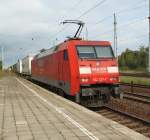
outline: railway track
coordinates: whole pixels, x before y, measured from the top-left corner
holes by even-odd
[[[104,116],[105,117],[117,122],[123,125],[128,127],[129,128],[135,130],[133,131],[137,131],[137,132],[142,134],[145,135],[145,136],[150,138],[150,121],[149,123],[136,117],[134,117],[124,112],[120,111],[119,111],[108,106],[106,106],[97,111],[96,112]]]
[[[95,111],[103,116],[117,122],[134,130],[150,138],[150,110],[149,105],[137,102],[134,102],[131,100],[124,99],[120,100],[111,98],[110,102],[100,109],[101,110]]]
[[[125,73],[121,72],[120,75],[122,76],[126,76],[139,77],[150,78],[150,74],[144,73]]]
[[[127,116],[131,118],[133,118],[137,120],[142,121],[142,122],[150,125],[150,120],[147,120],[141,117],[135,115],[127,111],[122,110],[121,108],[119,109],[120,108],[115,108],[109,105],[105,105],[105,109],[106,108],[115,112],[117,112],[123,115]]]
[[[120,85],[124,86],[128,86],[136,88],[136,87],[139,88],[145,88],[143,89],[147,88],[145,89],[150,89],[150,86],[148,85],[137,84],[129,83],[120,82]]]
[[[145,95],[137,93],[128,92],[124,92],[124,94],[123,98],[130,100],[131,100],[139,102],[146,104],[150,104],[150,95]]]
[[[123,91],[124,95],[124,98],[130,100],[142,103],[149,104],[150,104],[150,86],[141,85],[133,84],[121,83],[121,87]]]

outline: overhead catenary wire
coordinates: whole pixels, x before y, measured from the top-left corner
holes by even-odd
[[[86,15],[92,11],[99,6],[105,2],[107,0],[102,0],[96,4],[84,12],[79,16],[75,19],[80,19],[82,17]]]
[[[56,37],[58,37],[56,36],[66,30],[66,26],[64,27],[54,34],[55,35],[50,36],[51,39],[50,40],[51,42],[53,38],[54,39]],[[80,5],[79,4],[83,1],[85,0],[80,0],[71,7],[73,8],[69,8],[71,9],[69,10],[64,14],[69,13],[70,13],[70,10],[72,11],[74,8],[74,11],[76,7]],[[65,14],[62,18],[66,17]]]
[[[122,24],[117,27],[119,31],[121,27],[122,29],[124,26],[124,29],[129,27],[131,25],[137,24],[137,23],[147,19],[147,17],[141,17],[143,18],[139,18],[130,22],[123,24]],[[101,34],[105,34],[108,33],[113,32],[114,29],[112,28],[106,31],[101,33]],[[97,35],[91,36],[94,37],[95,37],[99,35],[98,33]]]
[[[140,38],[147,37],[148,36],[148,32],[147,34],[143,34],[135,37],[132,37],[132,41],[136,40]],[[128,42],[129,38],[121,38],[117,41],[122,42]]]
[[[143,0],[133,5],[136,7],[128,7],[119,11],[115,12],[116,14],[117,15],[118,15],[129,12],[133,10],[136,10],[145,6],[146,4],[145,0],[143,4]],[[97,25],[105,21],[111,19],[109,18],[113,17],[113,14],[109,15],[94,23],[90,23],[93,25],[91,26],[89,27],[91,28],[96,26],[94,25]],[[142,2],[142,6],[141,4]],[[140,5],[139,6],[139,4],[140,4]]]
[[[79,16],[76,18],[75,19],[77,20],[86,15],[99,6],[105,2],[107,0],[101,0],[101,1],[97,3],[93,6],[84,12]],[[52,36],[51,35],[51,39],[55,38],[56,36],[66,30],[68,26],[66,27],[64,27],[55,34]]]
[[[128,8],[121,10],[115,13],[119,15],[120,14],[132,11],[132,10],[136,10],[145,6],[146,6],[146,3],[141,4],[143,5],[139,5],[132,8]]]
[[[67,10],[62,18],[63,18],[66,17],[64,18],[68,17],[68,13],[69,13],[76,9],[82,2],[83,1],[85,0],[79,0],[70,8],[68,9],[70,10]]]
[[[143,0],[141,1],[140,1],[133,5],[136,6],[131,8],[126,8],[117,12],[116,13],[116,14],[120,14],[131,11],[131,10],[135,10],[139,8],[144,6],[144,5],[140,5],[140,6],[138,5],[142,3],[143,4],[143,2]],[[82,17],[86,15],[99,6],[105,2],[107,0],[103,0],[99,2],[84,12],[79,16],[75,19],[80,19]],[[55,34],[52,36],[51,35],[51,39],[55,37],[59,34],[60,34],[65,31],[68,27],[69,26],[65,27],[64,27]],[[114,15],[110,15],[108,16],[103,18],[103,19],[96,23],[97,24],[98,24],[108,19]],[[146,1],[148,1],[146,0],[144,1],[145,4],[145,2]],[[78,0],[77,4],[79,2]],[[95,25],[94,23],[93,25]]]
[[[147,44],[143,42],[144,43],[140,42],[144,40],[142,39],[146,39],[148,35],[148,34],[149,33],[145,34],[135,37],[132,37],[132,40],[130,40],[131,41],[130,43],[129,41],[130,38],[122,38],[118,40],[120,46],[121,45],[126,45],[127,49],[128,48],[130,47],[127,47],[127,44],[131,44],[131,42],[133,43],[137,43],[136,44],[137,47],[141,45],[146,46],[147,46]],[[121,48],[118,48],[119,56],[121,53]],[[130,49],[131,49],[132,48],[130,48]]]

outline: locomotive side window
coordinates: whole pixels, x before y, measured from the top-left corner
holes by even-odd
[[[68,60],[68,51],[66,50],[64,50],[64,60]]]
[[[95,51],[93,47],[85,46],[78,46],[77,48],[78,54],[80,58],[96,58],[96,56]]]

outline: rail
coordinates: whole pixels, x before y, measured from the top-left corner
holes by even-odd
[[[145,136],[150,138],[150,128],[149,130],[150,125],[150,121],[146,121],[142,119],[137,117],[138,116],[134,116],[128,113],[125,113],[119,110],[117,110],[111,107],[107,106],[104,107],[97,111],[96,112],[104,116],[105,117],[115,121],[126,126],[126,127],[130,127],[129,128],[142,134],[145,135]]]
[[[123,100],[125,99],[120,100],[111,98],[110,102],[104,106],[106,106],[106,107],[116,111],[127,115],[138,119],[144,121],[149,124],[150,124],[150,109],[148,104],[143,104],[142,102],[142,104],[138,102],[134,102],[130,100]]]
[[[121,72],[120,75],[122,76],[126,76],[139,77],[147,78],[150,77],[150,74],[146,73],[125,73]]]
[[[123,97],[127,99],[132,100],[143,103],[148,104],[150,104],[150,95],[148,96],[137,93],[128,92],[124,92],[124,96]]]
[[[136,84],[134,84],[131,80],[131,83],[128,83],[120,82],[120,85],[128,86],[132,87],[145,88],[150,89],[150,86],[148,85]]]
[[[123,115],[130,117],[134,119],[136,119],[148,124],[150,124],[150,120],[146,120],[140,117],[138,117],[135,115],[131,114],[127,112],[122,111],[118,109],[111,107],[107,105],[105,107],[111,110],[122,114]]]

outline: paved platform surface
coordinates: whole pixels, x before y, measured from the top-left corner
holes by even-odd
[[[54,140],[147,140],[149,139],[117,123],[105,118],[100,115],[89,110],[83,107],[54,94],[38,86],[33,84],[25,79],[13,77],[4,77],[0,82],[0,140],[49,140],[47,139]]]

